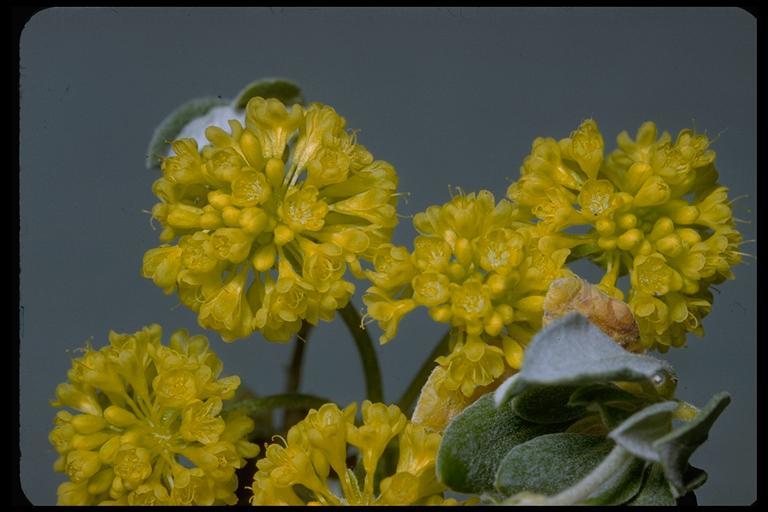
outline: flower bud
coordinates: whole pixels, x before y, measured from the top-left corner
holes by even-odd
[[[105,468],[91,478],[88,484],[87,490],[89,494],[96,495],[107,492],[112,485],[112,482],[114,478],[114,471],[110,468]]]
[[[275,228],[274,233],[274,243],[279,247],[283,246],[290,242],[294,239],[294,232],[287,225],[281,224]]]
[[[239,220],[241,211],[239,208],[232,206],[226,206],[222,211],[222,218],[227,226],[232,227],[237,227],[241,224]]]
[[[652,167],[648,163],[642,162],[636,162],[631,165],[626,174],[625,179],[626,187],[624,189],[631,193],[636,193],[647,179],[651,177],[653,173]]]
[[[456,241],[454,252],[459,263],[466,267],[468,267],[472,261],[472,251],[470,242],[465,238],[461,238]]]
[[[223,221],[221,217],[218,213],[206,212],[201,216],[200,221],[200,228],[210,230],[216,229],[223,226]]]
[[[214,190],[208,193],[207,198],[210,205],[219,210],[222,210],[226,207],[232,205],[232,199],[230,195],[224,192],[218,190]]]
[[[620,215],[617,219],[617,226],[623,230],[628,230],[636,227],[638,222],[637,217],[633,214],[628,213]]]
[[[264,164],[264,160],[261,146],[257,137],[253,133],[248,130],[244,130],[239,141],[241,149],[249,165],[256,169],[260,169]]]
[[[617,243],[618,247],[623,250],[628,251],[630,250],[643,240],[643,233],[638,229],[634,228],[627,231],[617,238]]]
[[[652,176],[646,180],[634,198],[633,205],[637,207],[647,207],[661,204],[667,201],[671,194],[669,185],[660,176]]]
[[[204,212],[202,209],[187,205],[176,203],[178,204],[169,205],[169,211],[166,222],[173,227],[183,229],[191,229],[200,227],[200,219]]]
[[[84,435],[80,434],[76,434],[72,439],[72,449],[91,451],[98,448],[115,435],[109,432],[96,432],[96,433]]]
[[[265,171],[269,184],[274,188],[281,187],[285,172],[284,167],[284,163],[281,159],[273,158],[267,162]]]
[[[126,427],[132,425],[138,421],[135,415],[131,412],[121,407],[114,405],[107,408],[104,412],[104,418],[111,424],[120,427]]]
[[[656,249],[663,254],[670,257],[675,257],[680,255],[684,249],[680,238],[675,234],[670,234],[656,241],[655,244]]]
[[[252,207],[254,208],[246,208],[242,210],[239,219],[239,223],[243,230],[253,235],[261,233],[266,227],[268,222],[268,218],[265,212],[260,208]]]
[[[605,218],[601,218],[595,223],[595,227],[598,233],[602,236],[610,236],[615,232],[616,226],[615,222],[613,220]]]
[[[271,243],[258,249],[255,253],[251,260],[254,267],[258,272],[263,272],[273,267],[276,259],[276,245]]]
[[[78,433],[83,434],[89,434],[97,432],[106,426],[106,422],[102,417],[86,414],[73,416],[71,423]]]
[[[651,231],[648,236],[649,240],[654,241],[673,233],[675,228],[673,221],[667,217],[661,217],[655,222]]]
[[[614,237],[602,237],[598,239],[598,245],[602,250],[607,251],[611,251],[615,249],[617,245],[617,239]]]
[[[65,471],[72,482],[77,483],[86,480],[98,472],[101,467],[101,462],[98,453],[80,450],[75,450],[67,453]]]
[[[444,305],[430,308],[429,311],[430,316],[435,322],[442,323],[448,323],[452,316],[451,309],[449,305]]]

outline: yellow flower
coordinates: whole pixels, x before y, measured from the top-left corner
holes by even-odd
[[[376,320],[384,331],[379,341],[384,343],[396,336],[398,324],[405,314],[419,306],[425,306],[435,321],[448,324],[454,328],[453,353],[437,361],[447,370],[448,378],[440,380],[439,392],[449,393],[459,389],[466,396],[472,395],[475,389],[487,385],[502,374],[507,364],[519,369],[522,359],[522,349],[542,325],[543,299],[552,280],[571,275],[564,265],[570,251],[569,247],[559,247],[555,241],[547,245],[543,239],[550,234],[527,221],[507,199],[496,202],[492,193],[484,190],[476,194],[459,194],[442,206],[433,206],[414,216],[414,225],[420,234],[414,241],[414,249],[410,254],[405,247],[383,246],[373,259],[374,268],[365,272],[374,285],[364,295],[368,316]]]
[[[436,480],[435,459],[441,436],[409,422],[397,406],[364,401],[362,405],[362,424],[355,425],[356,403],[342,409],[331,403],[310,411],[304,419],[289,430],[287,438],[266,447],[265,457],[257,461],[257,470],[253,479],[251,504],[256,505],[424,505],[455,504],[456,500],[446,500],[442,496],[445,487]],[[395,472],[381,480],[378,493],[374,487],[374,474],[385,449],[394,442],[398,443],[399,457]],[[359,470],[354,470],[347,465],[349,445],[356,447],[359,453]],[[341,496],[332,490],[328,481],[332,471],[339,480]]]
[[[717,184],[717,172],[714,166],[715,154],[706,135],[683,129],[674,142],[666,131],[659,136],[654,122],[641,125],[634,140],[624,131],[617,138],[618,148],[604,158],[602,137],[594,120],[587,120],[568,138],[560,140],[538,138],[533,143],[531,155],[525,159],[519,180],[508,187],[507,195],[525,220],[535,223],[541,237],[538,249],[546,253],[566,249],[576,254],[585,254],[607,270],[598,287],[622,300],[624,293],[615,286],[619,276],[629,272],[631,285],[626,299],[637,320],[643,346],[665,351],[669,346],[683,346],[687,332],[702,332],[700,322],[711,306],[703,307],[709,286],[733,277],[731,267],[740,261],[741,234],[736,230],[726,188]],[[582,226],[588,227],[586,233],[577,235],[573,231]],[[669,311],[673,306],[678,314],[670,316]]]
[[[80,414],[59,410],[49,439],[59,455],[53,469],[66,473],[69,479],[58,488],[58,503],[65,505],[129,505],[232,504],[236,502],[237,479],[234,471],[259,452],[259,447],[247,441],[247,434],[254,429],[253,420],[243,415],[222,415],[223,400],[231,399],[240,382],[237,376],[218,378],[224,368],[217,356],[209,350],[207,338],[200,336],[190,336],[183,330],[173,332],[169,345],[161,344],[162,330],[157,324],[131,334],[109,333],[109,345],[98,350],[87,347],[83,356],[74,359],[68,375],[69,382],[58,385],[53,406],[71,408]],[[189,469],[188,460],[196,466]]]
[[[505,372],[505,351],[496,346],[488,344],[477,338],[469,337],[465,344],[456,347],[449,356],[441,357],[437,359],[438,364],[448,369],[444,384],[445,388],[451,391],[459,389],[467,397],[471,396],[477,387],[485,386],[493,382]]]
[[[174,154],[163,161],[163,175],[152,187],[160,202],[153,207],[153,215],[164,227],[160,237],[164,244],[145,253],[142,272],[168,294],[178,292],[181,302],[197,312],[200,326],[217,331],[225,341],[246,338],[256,329],[271,341],[286,341],[299,330],[303,320],[313,324],[332,320],[336,310],[347,304],[355,286],[344,278],[348,267],[356,277],[364,277],[360,261],[370,261],[389,240],[398,218],[395,211],[397,176],[391,165],[377,160],[345,130],[345,120],[330,107],[316,103],[306,108],[296,105],[288,108],[276,99],[252,98],[246,108],[245,128],[236,120],[229,121],[230,132],[211,126],[205,132],[210,143],[199,149],[194,139],[183,139],[172,143]]]

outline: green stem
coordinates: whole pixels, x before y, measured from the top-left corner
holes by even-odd
[[[305,321],[296,336],[294,349],[291,362],[288,368],[288,374],[285,391],[287,393],[294,393],[298,392],[301,377],[301,373],[306,345],[314,325]]]
[[[291,361],[288,370],[285,392],[287,394],[294,394],[298,392],[300,384],[302,367],[306,345],[313,328],[313,325],[308,322],[304,321],[299,331],[296,336],[294,349]],[[306,413],[305,409],[294,409],[286,406],[283,417],[284,427],[285,430],[302,419]]]
[[[227,412],[240,411],[250,415],[271,411],[271,410],[284,407],[305,408],[318,408],[331,400],[313,395],[296,393],[285,393],[270,396],[247,399],[235,402],[225,408]]]
[[[418,397],[422,388],[428,379],[435,366],[435,359],[440,356],[446,354],[452,333],[449,329],[443,336],[431,352],[424,361],[407,388],[402,395],[397,404],[402,412],[409,416],[410,411]]]
[[[361,358],[366,384],[366,397],[373,402],[383,402],[383,390],[381,374],[374,345],[366,330],[361,326],[361,317],[350,301],[345,307],[340,310],[340,315],[345,323],[353,338]]]

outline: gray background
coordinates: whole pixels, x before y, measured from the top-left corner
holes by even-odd
[[[40,12],[28,22],[21,39],[21,419],[21,484],[33,504],[53,504],[61,476],[50,469],[56,455],[47,440],[54,412],[48,405],[56,384],[64,380],[71,352],[90,338],[102,347],[109,329],[127,332],[157,321],[168,331],[185,326],[198,333],[195,315],[139,275],[143,252],[159,243],[145,212],[156,202],[149,188],[159,173],[143,169],[145,150],[154,126],[179,103],[204,95],[231,97],[249,81],[272,75],[299,82],[309,100],[332,104],[377,158],[391,161],[399,171],[401,190],[411,194],[399,211],[406,216],[448,199],[448,184],[472,191],[487,187],[501,198],[536,136],[564,137],[586,117],[595,117],[611,150],[621,129],[633,131],[648,118],[674,134],[691,125],[719,137],[715,145],[721,178],[733,197],[751,194],[735,204],[735,216],[754,221],[741,226],[746,239],[754,238],[756,226],[756,20],[745,11],[725,8],[669,9],[162,9],[58,8]],[[720,285],[704,341],[691,336],[688,348],[666,354],[681,376],[680,397],[699,405],[720,389],[730,391],[734,400],[712,431],[710,440],[692,460],[710,473],[709,482],[697,492],[701,504],[747,504],[756,497],[756,265],[752,259],[734,269],[738,280]],[[317,328],[309,346],[302,390],[331,397],[342,404],[363,398],[363,376],[350,338],[339,320]],[[421,310],[404,320],[397,339],[378,349],[387,399],[394,402],[443,330]],[[212,341],[225,363],[225,372],[238,374],[259,393],[281,392],[291,346],[268,343],[257,336],[231,345]],[[406,218],[397,230],[395,243],[409,243],[415,232]],[[756,255],[755,243],[745,249]]]

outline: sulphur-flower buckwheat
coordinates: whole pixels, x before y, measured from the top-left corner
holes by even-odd
[[[424,428],[410,423],[397,406],[364,401],[362,405],[362,425],[355,426],[356,403],[341,409],[332,402],[310,411],[305,418],[290,429],[286,438],[267,446],[265,457],[258,461],[253,483],[251,503],[255,505],[441,505],[456,504],[456,500],[442,498],[444,487],[436,480],[435,459],[441,436]],[[379,461],[388,445],[395,440],[399,445],[399,456],[395,473],[382,479],[376,492],[374,478]],[[347,467],[347,445],[356,447],[360,455],[360,472]],[[338,477],[341,495],[337,495],[329,486],[331,471]],[[296,486],[303,486],[304,492],[300,497]],[[310,500],[306,498],[306,490],[311,494]]]
[[[109,345],[98,350],[87,347],[82,357],[73,359],[67,382],[57,386],[55,406],[76,410],[76,414],[63,410],[58,411],[49,439],[59,455],[53,469],[66,473],[69,480],[58,487],[58,503],[64,505],[206,505],[235,503],[237,483],[235,470],[260,452],[258,446],[247,441],[247,435],[255,427],[252,419],[240,414],[222,415],[223,401],[232,398],[241,380],[236,376],[218,378],[224,367],[203,336],[190,336],[183,330],[173,333],[168,346],[161,344],[162,329],[157,324],[131,334],[109,333]]]
[[[564,264],[570,250],[563,248],[547,253],[541,252],[538,226],[523,221],[519,209],[506,199],[496,202],[491,192],[484,190],[477,193],[459,193],[443,206],[433,206],[414,216],[414,226],[420,234],[415,240],[412,253],[403,247],[383,245],[373,259],[374,268],[366,273],[374,285],[364,295],[368,316],[378,321],[384,332],[380,339],[383,344],[395,336],[398,324],[404,315],[419,306],[425,306],[433,320],[450,325],[455,331],[450,354],[437,360],[446,370],[439,386],[441,392],[459,391],[468,398],[479,387],[488,385],[510,368],[517,369],[521,366],[524,347],[541,327],[544,297],[551,281],[571,274]]]
[[[640,127],[634,140],[624,131],[617,137],[618,147],[604,159],[604,142],[595,122],[588,119],[567,138],[557,141],[551,138],[537,138],[522,167],[520,179],[508,188],[508,197],[542,232],[541,249],[547,252],[569,247],[575,254],[588,256],[606,270],[599,287],[613,296],[624,300],[624,294],[617,286],[618,277],[629,272],[630,286],[626,299],[636,319],[644,347],[665,351],[671,346],[684,346],[687,332],[703,335],[701,320],[712,308],[711,286],[734,277],[730,267],[740,262],[742,253],[737,250],[743,239],[736,229],[726,188],[717,183],[718,175],[714,165],[715,154],[706,135],[683,129],[674,142],[666,131],[659,136],[654,122],[646,122]],[[587,225],[588,233],[576,234],[571,228]]]
[[[229,121],[230,132],[211,126],[205,131],[210,143],[200,149],[192,138],[173,142],[174,154],[162,162],[163,175],[152,187],[160,201],[153,209],[153,215],[164,227],[160,237],[163,245],[145,252],[142,273],[168,294],[178,292],[180,301],[197,313],[200,326],[217,331],[226,342],[246,337],[256,330],[272,341],[288,341],[305,320],[312,324],[333,319],[336,310],[345,306],[356,287],[343,278],[348,267],[356,277],[363,277],[360,261],[372,258],[381,245],[387,242],[398,219],[395,211],[397,178],[394,168],[384,161],[374,161],[372,155],[345,128],[345,120],[329,106],[318,104],[288,108],[276,99],[252,98],[246,108],[245,127],[236,120]]]

